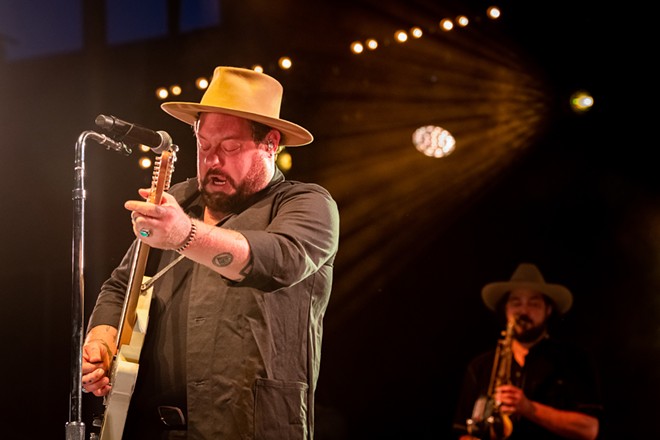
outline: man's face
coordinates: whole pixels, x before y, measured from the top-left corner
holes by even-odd
[[[213,211],[225,214],[232,212],[250,196],[267,186],[272,176],[274,160],[266,151],[265,144],[253,141],[250,123],[243,118],[215,113],[202,113],[196,129],[198,161],[198,184],[207,205]]]
[[[514,334],[515,338],[521,342],[531,342],[537,340],[540,336],[544,334],[547,328],[547,320],[552,311],[552,307],[546,302],[543,293],[529,289],[515,289],[510,292],[505,308],[507,320],[515,319]]]

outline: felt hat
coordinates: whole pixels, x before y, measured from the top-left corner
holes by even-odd
[[[220,66],[215,68],[212,80],[199,103],[181,102],[170,102],[164,103],[160,106],[165,112],[182,121],[192,125],[196,122],[201,112],[208,112],[221,113],[240,117],[267,125],[280,131],[282,135],[279,145],[292,147],[305,145],[314,141],[311,133],[299,125],[280,118],[280,110],[283,94],[283,86],[271,76],[248,69]]]
[[[526,288],[541,292],[550,298],[554,303],[558,313],[563,315],[571,308],[573,300],[571,292],[564,286],[557,284],[550,284],[545,282],[543,277],[536,265],[528,263],[520,263],[509,281],[494,282],[486,285],[482,290],[482,298],[487,307],[493,310],[496,310],[497,305],[506,293],[518,288]]]

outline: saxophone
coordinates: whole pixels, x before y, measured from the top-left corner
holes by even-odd
[[[495,399],[495,390],[501,385],[511,383],[510,378],[511,374],[513,329],[516,321],[511,319],[502,333],[502,337],[498,340],[487,395],[479,397],[475,403],[473,410],[472,418],[467,420],[467,430],[469,435],[484,440],[503,440],[508,438],[513,430],[512,422],[509,416],[500,411],[501,402]]]

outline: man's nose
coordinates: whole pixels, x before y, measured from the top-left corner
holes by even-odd
[[[224,156],[219,152],[217,148],[209,152],[204,158],[204,163],[208,166],[220,165],[224,164]]]
[[[528,304],[523,302],[523,303],[520,304],[518,308],[518,316],[527,315],[529,308]]]

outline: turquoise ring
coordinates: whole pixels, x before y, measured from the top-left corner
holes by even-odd
[[[145,238],[150,236],[150,231],[145,229],[141,229],[139,232],[140,235]]]

